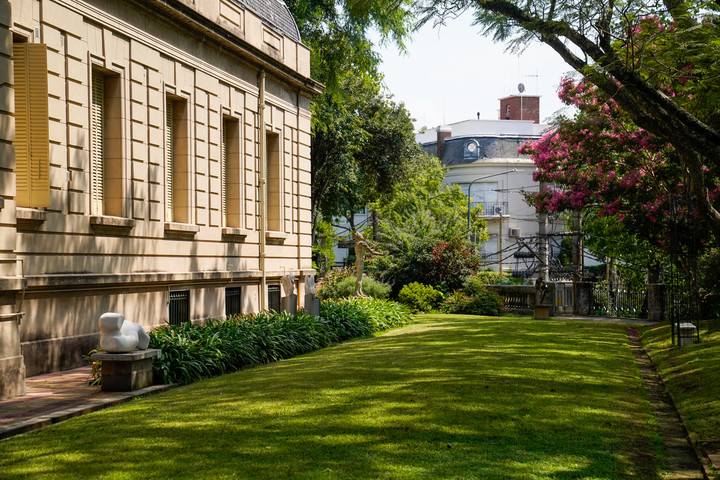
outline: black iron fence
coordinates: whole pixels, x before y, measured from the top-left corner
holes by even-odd
[[[592,296],[592,309],[593,315],[600,316],[627,318],[647,318],[647,287],[633,287],[625,285],[613,285],[606,282],[600,282],[593,285]]]

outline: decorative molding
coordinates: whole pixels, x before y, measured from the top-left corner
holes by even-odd
[[[94,215],[90,217],[90,225],[94,233],[101,234],[124,236],[129,234],[135,225],[135,221],[129,218],[101,215]]]
[[[191,239],[196,235],[199,230],[199,226],[191,224],[182,223],[174,222],[166,222],[164,225],[164,229],[166,237],[177,237],[187,239]]]
[[[30,208],[18,207],[16,209],[16,229],[23,231],[35,231],[39,229],[42,224],[47,220],[47,212],[44,210]]]
[[[287,239],[289,238],[289,234],[284,232],[272,231],[266,231],[266,241],[270,244],[280,245],[284,244]]]
[[[250,234],[249,230],[239,228],[231,227],[222,227],[222,234],[223,240],[237,243],[241,243],[245,242],[246,237]]]

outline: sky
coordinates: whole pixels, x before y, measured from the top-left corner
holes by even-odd
[[[480,27],[471,25],[472,17],[467,13],[454,20],[448,20],[445,25],[436,27],[430,22],[412,36],[407,43],[408,52],[404,55],[393,45],[376,47],[382,58],[381,70],[388,90],[397,102],[403,102],[415,120],[416,129],[476,118],[479,111],[481,119],[498,119],[499,98],[518,93],[518,83],[524,84],[526,95],[540,95],[540,117],[542,122],[564,106],[557,98],[557,90],[561,77],[573,70],[548,46],[537,43],[532,44],[520,55],[504,51],[506,47],[482,36]]]

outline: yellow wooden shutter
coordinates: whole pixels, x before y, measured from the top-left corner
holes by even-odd
[[[100,215],[104,213],[103,204],[103,160],[104,102],[104,77],[99,73],[94,71],[92,75],[91,127],[90,132],[91,180],[91,212],[96,215]]]
[[[15,120],[16,138],[14,143],[16,156],[16,182],[17,188],[16,201],[18,206],[27,207],[49,207],[49,142],[48,107],[47,48],[45,44],[13,43],[15,107]]]
[[[173,221],[173,139],[174,135],[173,128],[173,102],[169,98],[166,102],[166,114],[165,137],[165,197],[166,217],[167,221]]]

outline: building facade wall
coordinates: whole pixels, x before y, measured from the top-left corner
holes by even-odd
[[[40,208],[14,207],[12,190],[13,164],[3,154],[0,167],[5,208],[0,211],[0,275],[19,277],[17,260],[22,260],[22,281],[27,285],[23,300],[26,313],[18,329],[28,376],[79,365],[80,355],[97,346],[97,318],[105,311],[119,311],[148,329],[168,321],[168,294],[175,290],[190,290],[190,317],[194,321],[225,315],[224,288],[240,285],[244,313],[261,309],[261,277],[276,285],[282,275],[311,276],[310,100],[320,87],[309,79],[309,53],[306,47],[273,28],[252,12],[229,0],[183,1],[183,12],[162,1],[124,1],[12,0],[12,15],[5,0],[0,3],[0,37],[10,35],[10,44],[0,42],[0,62],[9,62],[13,41],[45,44],[47,51],[49,151],[49,205]],[[107,75],[114,80],[114,99],[109,112],[115,134],[109,143],[114,158],[112,191],[103,192],[114,205],[110,216],[93,202],[92,134],[92,75]],[[260,196],[260,147],[263,129],[279,138],[277,189],[280,217],[274,232],[268,234],[265,260],[261,260],[262,203]],[[173,202],[184,215],[172,218],[168,212],[167,154],[168,101],[183,108],[184,122],[172,140],[176,152]],[[239,137],[233,153],[239,156],[235,180],[239,184],[236,198],[227,198],[223,127],[225,118],[236,124]],[[12,149],[12,119],[0,104],[0,149]],[[4,287],[11,311],[20,305],[20,291]],[[260,125],[261,72],[266,73],[264,126]],[[0,81],[4,100],[11,81],[2,67]],[[225,214],[228,200],[237,216],[229,223]]]
[[[13,65],[11,60],[13,49],[11,28],[12,24],[11,6],[7,0],[0,0],[0,399],[25,394],[25,369],[20,342],[20,316],[16,314],[16,299],[22,287],[21,279],[18,275],[18,262],[15,253],[16,224],[14,203],[15,191],[15,156],[13,143],[14,139]]]

